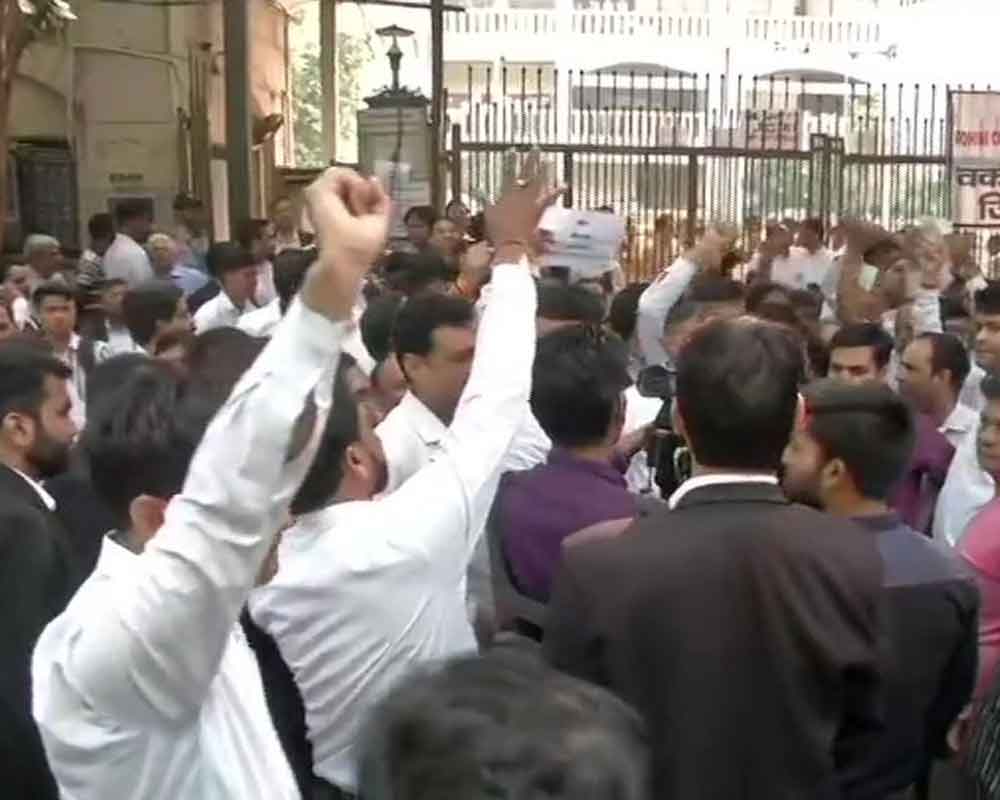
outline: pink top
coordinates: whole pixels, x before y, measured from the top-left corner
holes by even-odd
[[[1000,501],[992,500],[972,520],[958,546],[961,555],[974,573],[980,590],[981,598],[979,629],[979,674],[974,699],[981,699],[993,685],[997,666],[1000,661]]]

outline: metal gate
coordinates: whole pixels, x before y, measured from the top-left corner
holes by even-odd
[[[504,178],[532,148],[540,150],[555,179],[569,186],[566,204],[583,208],[610,208],[628,219],[627,271],[633,279],[650,275],[689,242],[708,221],[725,220],[742,225],[744,249],[755,248],[766,220],[819,217],[829,224],[848,216],[862,216],[894,229],[927,216],[947,218],[950,214],[945,87],[875,87],[844,80],[830,84],[816,76],[755,78],[597,72],[563,75],[540,68],[515,75],[469,69],[466,90],[444,96],[450,127],[450,192],[476,210],[495,196]]]

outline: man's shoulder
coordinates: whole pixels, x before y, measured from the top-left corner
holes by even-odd
[[[880,533],[878,539],[879,549],[885,569],[884,585],[888,588],[896,588],[955,581],[972,581],[970,573],[952,549],[917,532],[904,524]]]

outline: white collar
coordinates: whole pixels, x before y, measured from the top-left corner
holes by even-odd
[[[970,431],[976,424],[978,420],[978,416],[976,412],[959,401],[939,428],[939,432],[951,431],[963,433]]]
[[[731,473],[720,473],[697,476],[690,478],[677,488],[668,501],[669,509],[674,510],[683,498],[691,491],[708,486],[728,484],[764,484],[778,486],[778,478],[773,475]]]
[[[56,507],[56,501],[43,487],[39,482],[16,468],[10,467],[10,469],[21,477],[37,494],[49,511],[55,511]]]
[[[139,556],[115,541],[110,533],[104,536],[98,560],[94,572],[99,574],[111,576],[125,571],[134,569],[134,560]]]
[[[434,445],[439,443],[447,436],[448,428],[425,404],[409,390],[404,396],[400,403],[401,412],[410,420],[416,433],[426,445]]]

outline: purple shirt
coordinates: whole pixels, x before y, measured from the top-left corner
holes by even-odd
[[[915,447],[908,466],[889,499],[891,506],[908,526],[930,537],[937,497],[944,483],[955,449],[925,414],[915,414],[914,419],[917,435]]]
[[[525,471],[510,473],[504,477],[500,497],[500,510],[505,552],[510,563],[515,583],[522,592],[543,602],[548,600],[554,571],[560,560],[563,540],[582,529],[604,521],[634,517],[637,512],[636,497],[628,492],[622,468],[611,463],[601,463],[580,458],[558,448],[553,448],[546,463]]]

